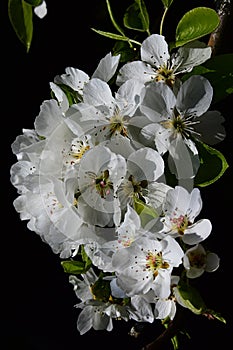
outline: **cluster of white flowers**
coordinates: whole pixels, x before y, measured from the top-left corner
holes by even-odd
[[[56,76],[50,85],[54,98],[44,101],[35,120],[34,129],[23,129],[23,134],[18,136],[12,145],[12,149],[18,160],[11,168],[11,182],[19,193],[13,204],[22,220],[27,220],[28,228],[38,234],[61,258],[76,263],[81,252],[91,263],[87,269],[78,275],[70,274],[69,279],[80,302],[76,306],[81,309],[77,324],[80,334],[84,334],[93,327],[96,330],[105,329],[109,331],[113,329],[113,319],[134,320],[140,322],[152,322],[156,319],[175,318],[177,302],[181,304],[178,287],[182,272],[189,279],[197,278],[205,272],[215,271],[219,265],[219,256],[206,250],[202,242],[211,234],[212,228],[210,220],[198,217],[202,208],[201,190],[193,185],[200,163],[196,141],[211,145],[223,140],[225,136],[222,115],[217,111],[209,111],[214,90],[208,80],[201,75],[194,75],[182,82],[179,76],[211,58],[211,48],[197,42],[180,48],[170,56],[165,37],[153,33],[141,44],[141,59],[123,65],[118,69],[121,58],[110,53],[101,59],[92,77],[81,70],[70,67],[61,76]],[[177,180],[174,186],[168,183],[166,175],[167,170]],[[74,95],[77,103],[70,103],[63,86]],[[109,83],[116,76],[115,84]]]

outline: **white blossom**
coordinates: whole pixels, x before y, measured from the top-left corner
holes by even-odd
[[[163,35],[152,34],[143,41],[140,49],[141,59],[128,63],[127,63],[120,68],[117,78],[117,84],[120,85],[129,79],[133,78],[138,80],[145,84],[149,82],[163,82],[172,87],[178,74],[192,71],[193,67],[199,65],[207,60],[211,57],[211,48],[200,42],[196,41],[192,45],[188,44],[181,47],[174,53],[170,54],[168,49],[168,45]]]
[[[192,76],[182,84],[176,97],[168,85],[152,83],[147,86],[144,90],[144,96],[140,108],[150,121],[142,130],[142,134],[147,140],[151,140],[160,154],[165,154],[167,151],[175,164],[176,171],[175,171],[177,179],[186,178],[192,178],[196,173],[199,166],[198,152],[194,139],[203,141],[207,140],[215,140],[215,142],[222,140],[225,136],[225,128],[222,126],[223,118],[220,113],[213,111],[207,111],[211,104],[213,93],[213,89],[208,80],[201,76]],[[208,122],[208,129],[206,126]]]
[[[137,294],[145,294],[152,288],[155,292],[156,296],[163,298],[167,298],[170,294],[171,274],[173,267],[180,265],[183,256],[183,252],[180,246],[173,238],[169,236],[160,241],[154,238],[154,239],[145,236],[133,242],[128,248],[119,250],[113,255],[113,261],[112,263],[116,271],[117,281],[118,285],[130,296]]]
[[[42,1],[40,5],[39,5],[34,8],[34,12],[40,19],[44,18],[47,14],[47,5],[45,1]]]
[[[208,272],[213,272],[217,270],[218,269],[220,260],[217,254],[214,253],[209,251],[206,251],[204,247],[200,243],[190,248],[186,251],[183,259],[183,263],[186,270],[186,274],[188,278],[196,278],[202,275],[205,271]]]
[[[163,227],[161,231],[165,235],[169,234],[173,237],[180,237],[184,243],[191,245],[196,244],[206,239],[210,234],[212,229],[212,225],[209,219],[200,219],[195,222],[195,218],[199,215],[202,208],[202,201],[199,188],[194,188],[190,193],[184,188],[180,186],[177,186],[173,189],[168,190],[164,203],[163,207],[164,217],[161,218],[161,222],[163,223]]]

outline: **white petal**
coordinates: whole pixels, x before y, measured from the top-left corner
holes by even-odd
[[[203,241],[204,240],[210,235],[212,229],[212,225],[210,221],[207,219],[201,219],[194,224],[190,226],[185,230],[185,234],[182,237],[184,243],[191,245],[193,245]]]
[[[45,1],[43,1],[40,5],[35,7],[34,9],[34,13],[41,19],[45,17],[47,13],[47,6]]]
[[[125,83],[121,85],[115,95],[115,97],[117,104],[124,115],[132,116],[136,110],[139,104],[140,100],[140,95],[142,88],[144,85],[139,81],[135,79],[130,79],[125,82]]]
[[[222,124],[225,120],[225,119],[221,114],[219,111],[208,111],[202,115],[199,118],[195,119],[200,122],[194,126],[196,133],[197,131],[200,135],[201,136],[198,135],[195,137],[206,143],[210,145],[214,145],[224,140],[226,136],[226,132],[225,128]]]
[[[204,272],[204,270],[205,272],[204,267],[199,268],[195,267],[190,267],[190,269],[186,271],[186,275],[187,277],[192,279],[200,277]]]
[[[52,82],[50,82],[50,87],[54,94],[55,94],[56,98],[58,101],[61,108],[62,112],[66,112],[68,110],[69,106],[69,102],[66,95],[60,87]]]
[[[220,259],[217,254],[210,252],[208,254],[207,252],[206,263],[205,271],[209,272],[213,272],[217,270],[219,266],[220,262]]]
[[[144,97],[140,107],[141,112],[145,114],[152,122],[159,122],[163,120],[167,120],[168,118],[172,116],[172,112],[174,107],[176,103],[176,99],[174,94],[170,88],[165,84],[151,83],[145,88],[144,93]]]
[[[118,86],[130,79],[134,79],[144,84],[148,81],[150,81],[155,77],[155,73],[151,66],[145,63],[146,62],[136,61],[132,61],[134,62],[127,63],[121,67],[118,74],[116,79],[116,83]]]
[[[149,182],[157,180],[161,176],[163,175],[164,169],[164,162],[162,158],[157,151],[150,148],[145,147],[132,153],[131,153],[127,161],[127,171],[136,178],[137,181],[147,180]]]
[[[120,55],[114,56],[113,57],[110,51],[105,57],[101,59],[97,67],[92,76],[92,78],[98,78],[106,82],[107,82],[112,78],[115,73],[119,63],[120,57]]]
[[[136,295],[131,297],[131,303],[132,307],[136,310],[137,318],[138,321],[150,322],[151,324],[154,320],[154,318],[151,306],[145,299],[144,297]]]
[[[93,312],[93,307],[89,305],[84,308],[79,315],[77,323],[77,328],[81,335],[85,334],[86,332],[90,330],[92,326]]]
[[[202,201],[200,191],[198,188],[194,188],[191,193],[190,197],[189,206],[189,212],[188,214],[190,223],[191,222],[195,221],[194,220],[199,214],[202,208]]]
[[[84,86],[83,94],[83,98],[84,102],[85,103],[96,106],[101,105],[106,105],[110,106],[114,99],[113,99],[111,90],[108,84],[100,79],[94,78],[89,81],[89,83]]]
[[[141,51],[141,57],[142,61],[146,62],[158,68],[169,60],[170,56],[169,52],[168,51],[168,45],[166,41],[165,40],[164,36],[156,34],[152,34],[142,42]]]
[[[85,72],[76,68],[71,67],[67,67],[65,70],[65,74],[55,76],[54,81],[55,83],[59,84],[63,84],[67,85],[73,89],[73,90],[78,91],[82,96],[84,84],[88,82],[90,78],[89,77]]]
[[[181,114],[188,115],[199,116],[206,112],[211,104],[213,93],[213,89],[211,85],[207,79],[202,76],[198,75],[193,75],[182,84],[177,96],[177,101],[176,105],[177,109]]]
[[[164,319],[169,316],[171,309],[171,307],[172,301],[170,300],[159,299],[156,304],[156,308],[158,312],[157,319]]]
[[[183,139],[180,135],[178,135],[175,140],[170,143],[169,149],[168,149],[173,161],[174,161],[175,168],[171,169],[170,170],[174,171],[175,175],[179,181],[180,178],[181,179],[192,179],[195,174],[195,169],[193,165],[193,160],[195,163],[195,158],[193,157],[191,152],[190,152]]]
[[[117,285],[116,281],[117,281],[115,277],[110,283],[111,289],[111,293],[113,297],[120,298],[125,298],[126,296],[125,292]]]
[[[185,215],[187,211],[188,208],[190,195],[186,189],[180,186],[176,186],[173,190],[173,188],[167,191],[166,200],[164,206],[164,212],[165,210],[167,216],[172,218],[173,217],[178,217],[181,215]]]
[[[154,280],[152,285],[152,289],[153,289],[157,297],[162,298],[168,298],[170,294],[171,283],[171,279],[170,272],[167,270],[161,270],[160,268],[159,273]]]
[[[38,116],[36,117],[35,122],[35,128],[37,132],[40,136],[44,136],[46,137],[52,134],[56,128],[58,126],[59,126],[63,118],[62,114],[62,110],[60,109],[56,100],[51,99],[43,102],[40,108],[40,112]]]
[[[178,49],[177,56],[173,67],[176,68],[177,66],[176,73],[182,73],[191,71],[194,66],[197,66],[203,63],[208,60],[211,56],[212,51],[211,47],[201,48],[192,48],[184,46]]]

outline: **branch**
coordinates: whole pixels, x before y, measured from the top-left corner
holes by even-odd
[[[219,16],[220,20],[220,23],[217,29],[211,34],[209,39],[208,44],[212,49],[212,55],[217,55],[215,54],[223,53],[229,49],[232,45],[231,40],[232,42],[232,31],[231,33],[232,27],[233,13],[232,8],[233,10],[232,0],[216,0],[216,11]]]
[[[164,345],[170,342],[173,337],[181,330],[182,326],[182,324],[184,321],[187,310],[183,309],[179,309],[178,311],[177,309],[176,315],[173,321],[171,321],[169,325],[164,332],[161,333],[155,340],[148,344],[144,346],[141,350],[160,350],[164,349]]]

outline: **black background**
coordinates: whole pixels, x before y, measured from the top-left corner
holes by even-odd
[[[147,329],[144,336],[136,340],[128,335],[131,325],[123,321],[114,323],[113,332],[101,331],[90,331],[83,336],[79,336],[76,326],[78,310],[73,307],[78,301],[68,280],[68,276],[62,270],[59,259],[51,250],[35,233],[28,230],[25,222],[21,221],[12,204],[17,194],[10,182],[10,166],[17,161],[11,150],[11,144],[24,128],[32,129],[42,101],[50,98],[49,82],[58,74],[62,74],[68,66],[78,68],[91,75],[94,71],[100,59],[112,49],[113,41],[100,36],[92,31],[91,27],[107,31],[115,31],[110,22],[105,0],[83,1],[47,1],[48,13],[44,20],[34,16],[34,34],[29,54],[17,37],[10,24],[7,12],[7,1],[1,1],[0,20],[1,50],[1,171],[1,244],[1,321],[1,349],[32,350],[89,349],[89,347],[108,349],[113,347],[130,350],[139,349],[146,340],[152,340],[152,334],[158,334],[162,330],[159,321]],[[226,139],[216,147],[223,152],[231,166],[221,179],[213,185],[202,189],[203,207],[201,217],[210,219],[214,229],[208,240],[208,248],[220,255],[221,261],[219,269],[212,274],[205,273],[200,279],[200,288],[207,305],[222,314],[227,320],[227,325],[188,313],[185,323],[192,339],[184,341],[181,349],[219,349],[219,344],[224,348],[230,348],[232,321],[232,234],[233,229],[232,216],[232,171],[231,167],[232,149],[232,97],[215,106],[224,114],[227,133]],[[169,38],[182,14],[189,9],[199,6],[213,7],[213,1],[190,1],[179,6],[179,1],[175,1],[165,23],[165,33]],[[111,0],[112,8],[120,23],[124,11],[132,1]],[[150,1],[151,11],[155,15],[154,32],[158,32],[158,23],[156,19],[161,17],[162,5],[157,1]],[[222,53],[233,52],[231,36],[226,36]],[[173,348],[169,346],[163,350]]]

